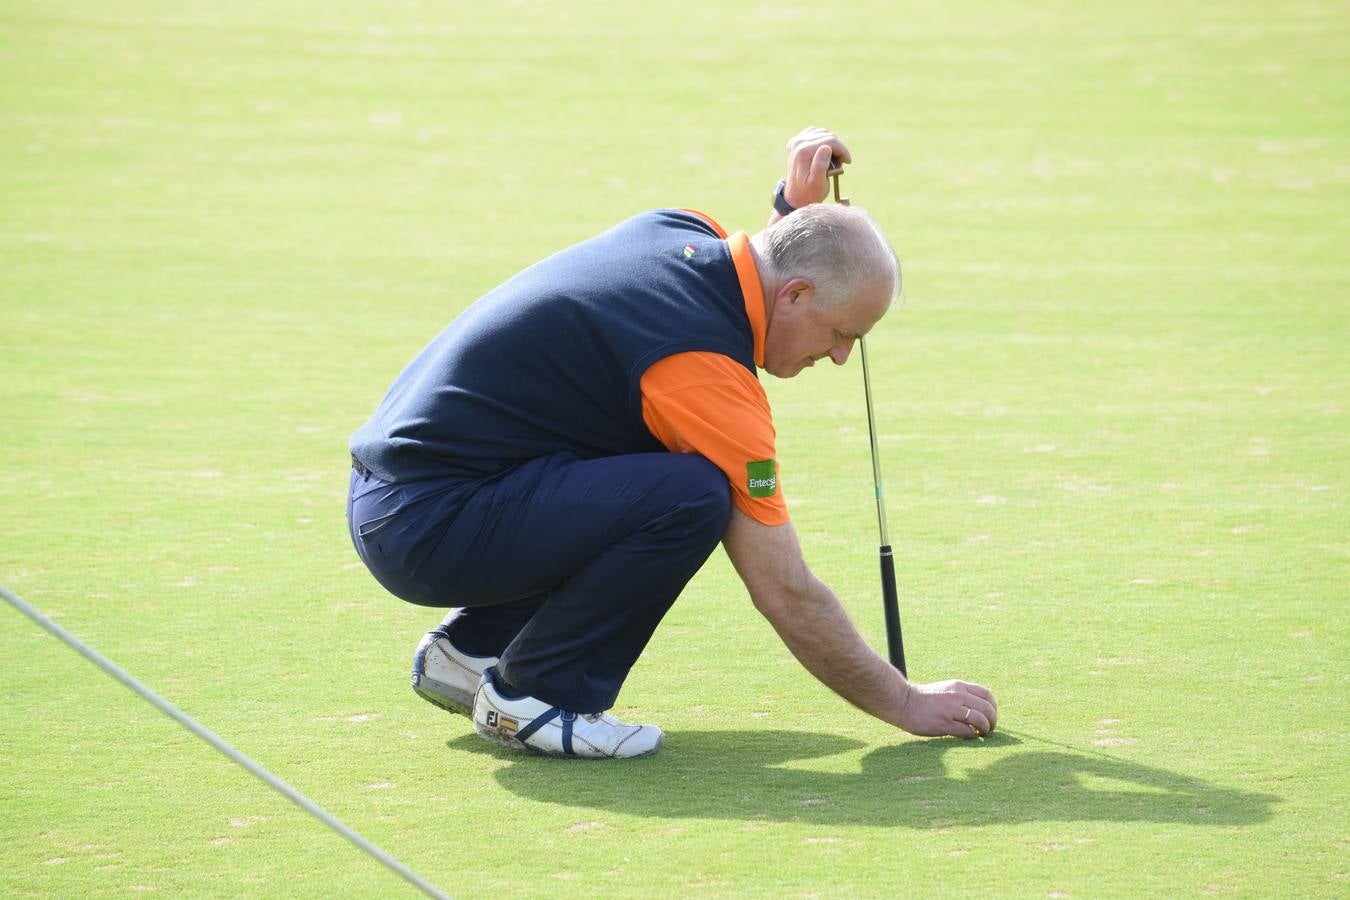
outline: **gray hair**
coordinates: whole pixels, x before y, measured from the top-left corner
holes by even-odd
[[[901,293],[900,261],[877,223],[861,208],[818,203],[801,208],[755,235],[756,248],[778,278],[806,277],[815,287],[815,304],[821,308],[830,308],[850,302],[873,278],[889,277],[892,287],[892,303]]]

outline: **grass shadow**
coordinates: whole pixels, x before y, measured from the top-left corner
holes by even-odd
[[[989,753],[1023,744],[1016,736],[997,733],[977,744],[942,738],[881,747],[862,757],[860,772],[815,771],[793,765],[862,748],[864,743],[834,735],[781,731],[684,731],[668,736],[666,747],[655,757],[623,763],[558,761],[497,748],[470,734],[446,742],[451,749],[495,756],[510,763],[494,775],[506,790],[531,801],[663,818],[710,818],[801,822],[824,825],[868,825],[923,829],[1050,821],[1160,822],[1208,826],[1250,825],[1268,820],[1278,796],[1221,787],[1190,776],[1090,752],[1034,749],[998,753],[986,766],[948,774],[946,754]]]

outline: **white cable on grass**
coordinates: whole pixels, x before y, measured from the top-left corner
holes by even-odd
[[[219,737],[55,623],[0,584],[0,596],[39,625],[226,756],[272,787],[287,798],[429,896],[446,899],[445,894],[397,860],[363,837],[245,755],[236,750]]]

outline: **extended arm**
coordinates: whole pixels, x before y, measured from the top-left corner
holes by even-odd
[[[957,680],[924,685],[910,683],[865,643],[832,591],[807,569],[792,524],[765,526],[735,508],[723,543],[756,608],[767,618],[790,651],[816,678],[859,708],[914,735],[976,737],[991,731],[997,722],[997,706],[991,691],[979,685]]]

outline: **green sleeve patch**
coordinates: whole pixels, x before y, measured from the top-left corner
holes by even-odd
[[[775,495],[777,486],[776,463],[774,459],[747,462],[748,487],[750,497],[755,498],[769,497]]]

